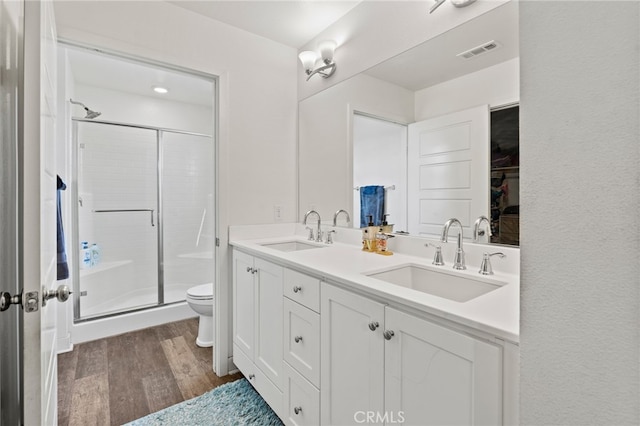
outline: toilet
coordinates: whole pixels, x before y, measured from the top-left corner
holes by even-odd
[[[193,311],[199,314],[199,322],[198,335],[196,340],[196,344],[201,347],[212,347],[214,338],[213,315],[214,311],[213,298],[213,287],[212,283],[207,283],[189,288],[187,291],[186,301]]]

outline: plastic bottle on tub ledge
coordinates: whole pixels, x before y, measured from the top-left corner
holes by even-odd
[[[97,266],[101,261],[101,250],[99,246],[95,243],[91,245],[91,266]]]
[[[92,265],[92,251],[89,247],[88,242],[84,241],[81,244],[80,257],[79,255],[80,261],[80,268],[83,269],[87,269],[91,267]]]

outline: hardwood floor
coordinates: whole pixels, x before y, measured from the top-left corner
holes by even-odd
[[[120,425],[175,404],[202,394],[222,384],[242,378],[241,374],[219,377],[212,371],[212,348],[201,348],[195,345],[198,324],[195,318],[75,345],[74,351],[58,355],[58,421],[60,426],[91,425]]]

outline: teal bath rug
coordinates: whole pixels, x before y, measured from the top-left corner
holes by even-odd
[[[133,426],[207,426],[212,425],[229,426],[251,425],[262,426],[279,426],[283,424],[278,417],[253,388],[245,378],[220,386],[202,395],[167,408],[139,419],[127,424]]]

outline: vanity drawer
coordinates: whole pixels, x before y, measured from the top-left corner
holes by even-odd
[[[284,370],[284,408],[283,406],[284,415],[283,419],[287,425],[316,425],[320,424],[320,399],[319,390],[298,373],[295,369],[285,363]]]
[[[320,292],[320,280],[312,277],[289,269],[285,269],[284,274],[284,295],[316,312],[319,312],[320,306],[319,296]]]
[[[284,331],[283,335],[284,349],[283,347],[284,360],[287,362],[312,383],[319,388],[320,379],[320,315],[295,302],[285,298],[283,306],[284,310]]]

